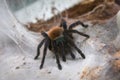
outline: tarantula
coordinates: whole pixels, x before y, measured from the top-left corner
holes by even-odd
[[[44,60],[45,62],[45,57],[47,52],[47,48],[52,51],[54,52],[56,59],[57,64],[59,69],[60,69],[61,71],[62,67],[59,60],[59,56],[61,56],[63,61],[66,62],[66,53],[69,53],[74,60],[75,58],[75,56],[72,51],[74,49],[78,50],[77,51],[82,57],[83,58],[85,59],[85,56],[80,49],[76,46],[74,42],[72,33],[76,33],[83,36],[87,38],[89,38],[89,35],[82,33],[76,30],[71,29],[76,26],[81,24],[84,28],[86,28],[89,26],[82,23],[83,22],[78,21],[72,24],[68,27],[67,28],[67,24],[65,20],[63,18],[60,25],[61,26],[57,26],[52,28],[47,32],[43,32],[41,33],[44,38],[40,43],[37,48],[37,54],[34,59],[38,59],[38,57],[40,54],[40,49],[43,44],[44,44],[43,56],[42,59],[40,67],[41,70],[43,68]]]

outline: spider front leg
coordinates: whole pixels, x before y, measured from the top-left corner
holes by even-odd
[[[59,70],[63,69],[62,68],[61,63],[60,65],[59,55],[57,54],[58,50],[55,40],[53,43],[55,56],[56,56],[56,61],[58,65]]]
[[[45,58],[47,51],[47,49],[49,45],[49,39],[47,39],[45,43],[43,54],[43,57],[41,62],[40,69],[42,69],[44,64]]]
[[[87,28],[88,26],[89,25],[85,25],[83,22],[79,21],[76,21],[76,22],[70,25],[69,28],[70,29],[71,29],[79,25],[82,25],[82,27]]]
[[[47,39],[43,39],[40,43],[37,48],[37,54],[34,59],[38,59],[38,58],[40,54],[40,49],[45,41]]]
[[[34,59],[38,59],[38,58],[40,54],[40,49],[45,41],[47,40],[45,39],[49,37],[48,36],[45,32],[42,32],[41,35],[46,38],[42,40],[39,44],[37,48],[37,54]]]

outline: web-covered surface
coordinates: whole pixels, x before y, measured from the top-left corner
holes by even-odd
[[[111,65],[110,61],[115,59],[112,56],[112,54],[116,53],[116,49],[119,49],[119,38],[120,40],[119,33],[119,27],[116,22],[116,18],[115,17],[109,20],[107,24],[103,25],[93,25],[89,23],[85,23],[89,25],[90,26],[86,29],[85,29],[80,26],[75,28],[78,30],[90,35],[90,39],[84,40],[85,38],[81,36],[77,35],[74,35],[76,39],[76,43],[79,48],[83,51],[86,56],[86,59],[81,59],[79,55],[75,52],[77,57],[76,60],[72,60],[71,57],[67,56],[67,62],[63,62],[61,59],[61,63],[63,67],[62,71],[58,70],[54,56],[52,52],[48,51],[45,62],[45,64],[42,70],[39,69],[40,64],[42,55],[42,52],[43,48],[41,48],[41,55],[39,59],[38,60],[34,60],[34,56],[36,55],[36,50],[37,44],[44,38],[39,34],[37,34],[29,31],[22,25],[18,22],[17,22],[15,18],[6,5],[7,5],[5,0],[1,0],[0,7],[0,14],[1,12],[0,19],[0,67],[1,65],[0,72],[0,80],[34,80],[32,79],[39,80],[95,80],[119,80],[120,76],[120,74],[113,71],[112,72]],[[119,18],[120,16],[118,12],[117,21],[119,25]],[[27,17],[22,17],[23,19]],[[26,15],[21,15],[24,16]]]

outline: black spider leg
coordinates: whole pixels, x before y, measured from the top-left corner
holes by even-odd
[[[49,50],[52,50],[52,41],[50,40],[49,46]]]
[[[58,49],[55,41],[53,41],[54,51],[56,58],[56,62],[60,71],[62,68],[61,64],[60,63],[59,56],[57,52],[58,52]]]
[[[64,30],[67,30],[67,23],[63,18],[61,21],[60,27],[63,27]]]
[[[68,35],[64,33],[64,35],[68,43],[77,50],[80,55],[85,59],[85,56],[79,48],[77,48],[77,47],[74,43],[73,41]]]
[[[85,25],[83,22],[79,21],[76,21],[76,22],[70,25],[69,28],[70,29],[71,29],[77,26],[78,25],[82,25],[82,27],[87,28],[88,26],[89,25]]]
[[[47,39],[43,39],[39,44],[37,48],[37,54],[34,59],[38,59],[38,58],[40,54],[40,49],[45,41]]]
[[[70,33],[76,33],[85,37],[87,38],[91,37],[88,35],[83,33],[76,30],[68,30],[65,32]]]
[[[75,55],[73,54],[72,49],[66,41],[65,45],[66,44],[65,46],[67,47],[67,52],[69,52],[72,58],[75,59]],[[74,38],[69,34],[66,33],[72,40]],[[66,32],[62,33],[64,34]]]
[[[60,52],[62,55],[62,59],[65,63],[66,62],[65,51],[65,47],[63,42],[60,42],[59,45]]]
[[[47,37],[48,39],[48,36],[46,32],[42,32],[41,35],[46,38]]]
[[[37,54],[34,59],[38,59],[38,58],[40,54],[40,49],[45,41],[47,36],[48,39],[48,37],[47,33],[43,32],[42,31],[41,35],[46,38],[42,40],[39,44],[37,48]]]
[[[47,49],[49,46],[49,39],[47,38],[44,46],[43,55],[40,67],[40,69],[42,69],[44,64],[45,59],[47,51]]]
[[[66,45],[69,50],[68,52],[70,52],[70,54],[73,59],[75,59],[75,55],[73,53],[71,49],[72,49],[67,42]]]

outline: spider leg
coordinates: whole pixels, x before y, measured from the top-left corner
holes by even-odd
[[[46,38],[47,37],[48,39],[48,36],[46,32],[42,32],[41,35]]]
[[[70,25],[69,28],[70,29],[71,29],[77,26],[77,25],[81,25],[85,28],[87,28],[89,26],[82,23],[84,22],[78,21],[76,21],[76,22]]]
[[[40,53],[40,49],[45,41],[47,39],[43,39],[39,44],[37,48],[37,54],[34,59],[37,59],[39,57]]]
[[[65,63],[66,61],[65,52],[65,48],[64,43],[61,43],[59,47],[61,49],[60,53],[61,52],[62,55],[62,59]]]
[[[67,24],[65,20],[63,18],[61,21],[60,27],[63,27],[65,31],[66,29],[67,31]]]
[[[49,50],[52,50],[52,44],[51,46],[52,42],[51,39],[49,45]]]
[[[58,65],[58,67],[61,71],[62,67],[60,63],[59,57],[57,53],[58,50],[56,46],[57,46],[55,40],[53,43],[55,55],[56,57],[56,61]]]
[[[85,56],[79,48],[74,44],[72,44],[73,46],[84,59],[85,59]]]
[[[72,51],[70,49],[70,54],[73,59],[75,59],[76,58]]]
[[[70,46],[67,44],[66,45],[69,49],[70,54],[73,59],[75,59],[75,56],[72,51]]]
[[[81,56],[85,59],[85,56],[79,48],[77,47],[69,36],[65,35],[66,39],[70,45],[76,49]]]
[[[43,57],[41,62],[40,69],[42,69],[44,64],[45,58],[47,51],[47,49],[49,45],[49,39],[47,39],[45,43],[43,54]]]
[[[71,33],[66,34],[71,38],[73,39],[74,38],[72,34],[73,33],[69,34]]]
[[[76,33],[85,37],[87,38],[91,37],[88,35],[83,33],[76,30],[68,30],[65,32],[70,33]]]

